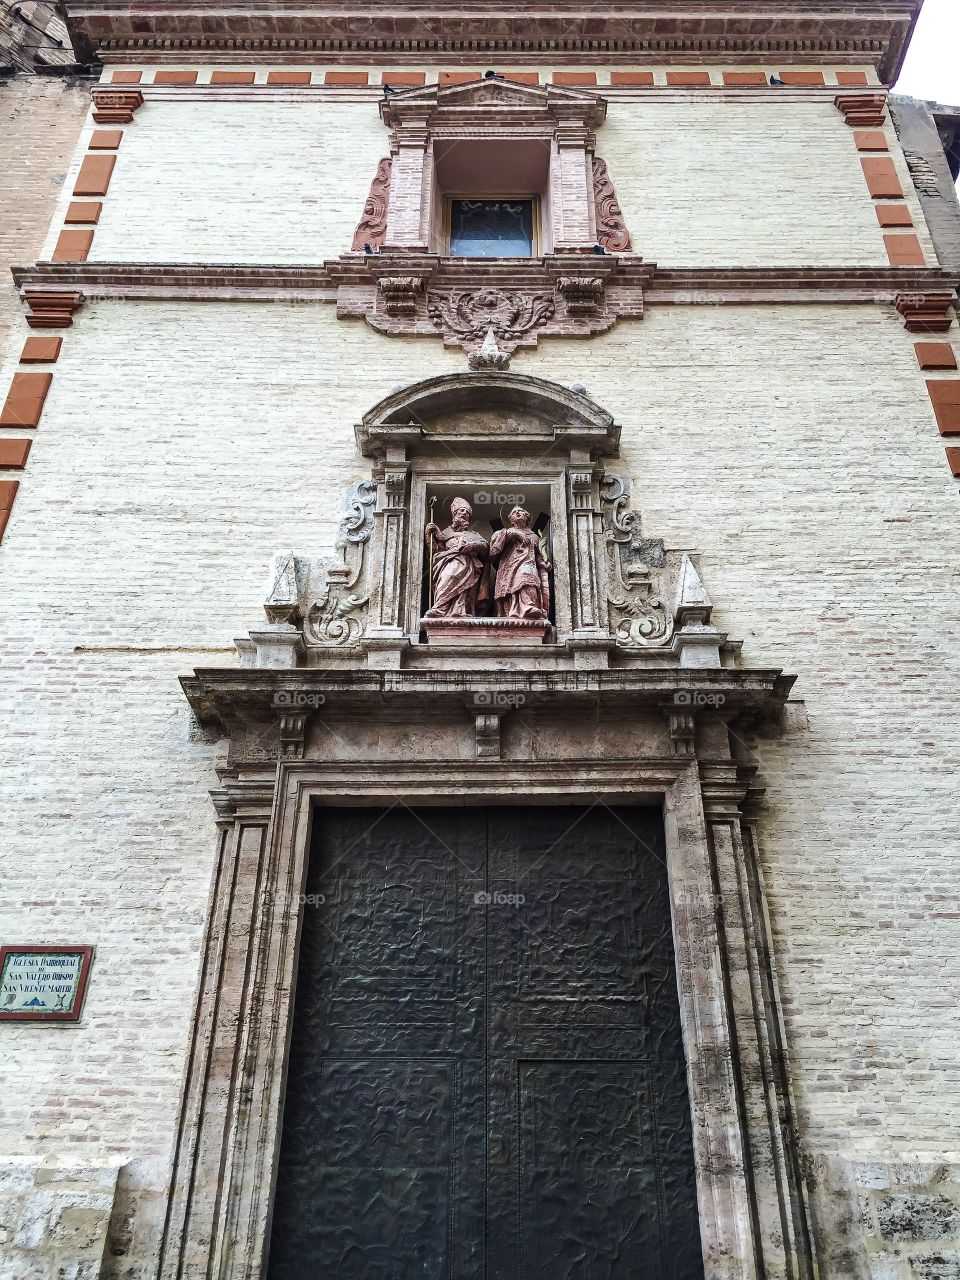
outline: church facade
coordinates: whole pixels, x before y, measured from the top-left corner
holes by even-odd
[[[499,6],[154,6],[67,0],[67,25],[78,59],[102,64],[49,227],[7,289],[18,298],[0,384],[3,892],[0,950],[0,1276],[7,1280],[533,1280],[949,1280],[960,1276],[960,974],[956,522],[960,451],[960,219],[940,119],[889,95],[923,0],[774,0],[761,20],[734,3]]]

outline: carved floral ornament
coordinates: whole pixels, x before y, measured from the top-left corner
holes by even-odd
[[[401,666],[419,655],[465,646],[493,654],[516,648],[573,666],[647,663],[717,669],[732,662],[735,649],[711,623],[712,605],[691,555],[645,535],[628,478],[609,465],[619,449],[619,428],[581,389],[502,371],[489,335],[484,347],[490,360],[484,371],[442,376],[394,393],[368,413],[356,429],[360,450],[372,463],[370,476],[355,480],[341,495],[339,527],[329,553],[277,553],[265,607],[267,624],[237,643],[244,664],[263,668]]]

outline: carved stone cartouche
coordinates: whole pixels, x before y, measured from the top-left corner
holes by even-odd
[[[509,354],[528,333],[541,327],[553,318],[557,307],[551,293],[534,293],[527,295],[514,292],[504,292],[492,287],[484,287],[476,290],[454,292],[444,295],[431,293],[428,308],[429,317],[435,327],[443,333],[445,341],[462,343],[466,341],[480,342],[491,329],[500,347]]]
[[[304,630],[306,641],[324,648],[354,643],[363,629],[363,611],[368,603],[369,596],[362,581],[366,567],[366,548],[371,536],[376,488],[372,481],[361,480],[347,489],[336,544],[337,558],[319,566],[321,582],[316,595],[305,613]]]

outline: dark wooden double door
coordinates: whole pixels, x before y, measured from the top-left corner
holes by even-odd
[[[307,885],[269,1266],[273,1280],[703,1280],[690,1124],[660,813],[652,809],[591,807],[329,809],[320,814]]]

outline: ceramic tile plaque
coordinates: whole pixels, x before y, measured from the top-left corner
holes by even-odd
[[[79,1019],[94,949],[90,946],[63,945],[58,946],[0,945],[0,1021],[75,1022]]]

